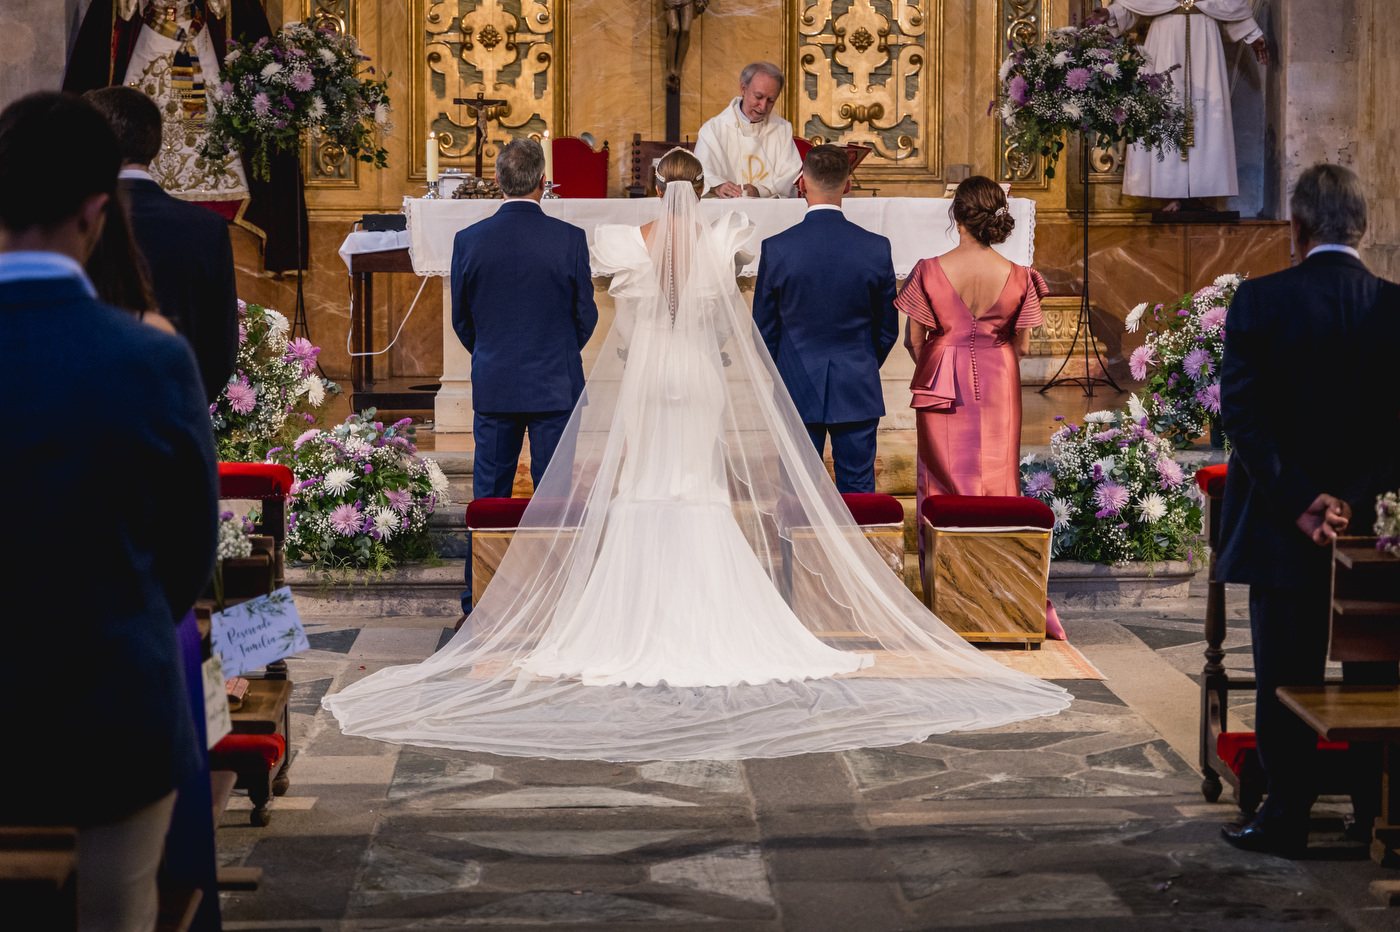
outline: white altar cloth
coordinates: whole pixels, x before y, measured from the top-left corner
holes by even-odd
[[[850,221],[890,239],[896,276],[903,280],[919,259],[945,253],[957,244],[956,229],[950,217],[951,198],[846,198],[842,207]],[[448,276],[454,239],[456,232],[495,213],[502,200],[405,198],[410,253],[416,273],[422,276]],[[657,218],[662,201],[656,198],[559,199],[542,201],[545,213],[584,228],[591,247],[597,225],[612,223],[640,225]],[[712,221],[731,209],[743,212],[757,227],[754,244],[802,221],[807,205],[803,199],[744,199],[729,200],[702,199],[701,214]],[[994,248],[1019,265],[1032,265],[1034,252],[1035,200],[1011,197],[1009,204],[1016,226],[1007,242]],[[740,272],[745,278],[757,275],[757,258]]]

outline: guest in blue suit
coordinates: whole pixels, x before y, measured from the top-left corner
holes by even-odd
[[[14,766],[0,768],[0,823],[45,822],[78,826],[78,928],[153,928],[157,914],[156,875],[177,789],[198,766],[199,752],[175,631],[213,572],[218,504],[213,439],[200,373],[186,341],[138,321],[132,314],[99,302],[82,265],[99,239],[120,168],[119,146],[105,119],[87,103],[73,96],[44,93],[21,98],[0,114],[0,392],[15,401],[20,428],[10,431],[0,466],[7,521],[26,536],[6,559],[6,606],[0,617],[0,708],[8,709],[7,739],[43,770]]]
[[[837,489],[842,492],[873,492],[877,426],[885,411],[879,371],[899,335],[890,241],[847,220],[841,210],[842,195],[849,190],[849,161],[844,150],[831,144],[813,147],[806,156],[798,187],[810,204],[803,222],[763,241],[754,300],[754,318],[781,377],[820,455],[830,434]]]
[[[597,325],[586,235],[580,228],[545,215],[539,204],[544,190],[544,153],[538,142],[524,137],[504,146],[496,160],[496,179],[506,200],[494,215],[459,232],[454,241],[451,276],[453,326],[461,342],[472,355],[474,456],[473,497],[510,497],[525,434],[530,435],[531,477],[538,486],[585,384],[581,352]],[[470,613],[471,558],[467,560],[463,613]]]

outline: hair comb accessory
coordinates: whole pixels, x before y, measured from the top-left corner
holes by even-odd
[[[995,216],[1002,216],[1008,213],[1008,208],[1004,206],[999,208],[995,212]]]

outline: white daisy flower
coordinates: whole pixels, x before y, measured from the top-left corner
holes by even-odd
[[[430,486],[433,492],[440,495],[448,491],[449,485],[447,478],[441,469],[438,463],[433,459],[430,458],[425,460]]]
[[[354,473],[350,470],[343,467],[334,467],[327,472],[324,481],[325,486],[332,494],[340,494],[348,489],[354,477]]]
[[[376,123],[382,126],[389,123],[391,111],[388,105],[383,103],[376,105],[374,112],[374,119]]]
[[[264,81],[270,80],[274,76],[281,71],[283,66],[276,62],[269,62],[261,71],[261,76]]]
[[[1009,56],[1002,62],[999,71],[999,81],[1005,83],[1014,66],[1014,59]]]
[[[1142,319],[1148,306],[1147,302],[1142,302],[1132,308],[1125,319],[1125,327],[1128,332],[1136,332],[1139,328]]]
[[[319,56],[325,64],[329,66],[335,64],[336,60],[335,54],[328,49],[324,47],[318,50]]]
[[[1074,515],[1075,508],[1066,498],[1056,497],[1049,503],[1055,518],[1053,530],[1061,530],[1067,527]]]
[[[1073,120],[1079,120],[1082,116],[1082,109],[1078,104],[1068,101],[1062,105],[1062,111],[1067,118]]]
[[[1138,510],[1144,520],[1148,523],[1154,523],[1162,519],[1167,513],[1168,507],[1164,498],[1158,492],[1150,492],[1141,499],[1138,504]]]
[[[1142,402],[1137,394],[1132,394],[1128,401],[1128,408],[1130,415],[1134,421],[1138,421],[1147,416],[1147,412]]]
[[[270,336],[274,339],[284,337],[288,332],[290,328],[289,322],[285,316],[274,310],[266,309]]]
[[[373,516],[374,529],[386,540],[392,537],[393,533],[401,527],[400,515],[391,508],[381,506],[375,508],[370,512]]]
[[[1004,124],[1009,124],[1014,121],[1016,110],[1016,106],[1011,100],[1007,99],[1002,104],[1000,110],[1000,115]]]
[[[1111,81],[1117,79],[1120,73],[1120,69],[1116,62],[1108,62],[1102,66],[1101,70],[1103,75]]]
[[[298,392],[306,394],[309,403],[313,406],[319,406],[325,401],[325,391],[324,386],[320,378],[314,375],[306,378],[299,385]]]
[[[1240,275],[1233,273],[1226,273],[1216,278],[1213,283],[1214,286],[1223,290],[1238,286],[1242,280]]]
[[[1108,410],[1099,410],[1085,415],[1084,419],[1086,423],[1095,424],[1111,424],[1115,418],[1115,412]]]
[[[1101,458],[1090,464],[1089,469],[1091,473],[1094,465],[1101,466],[1104,475],[1109,475],[1116,466],[1116,460],[1114,456],[1110,455]]]
[[[1053,64],[1057,66],[1063,66],[1069,64],[1072,59],[1072,54],[1066,50],[1058,53],[1053,60]]]

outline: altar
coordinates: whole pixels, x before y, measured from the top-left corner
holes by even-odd
[[[420,276],[440,276],[443,280],[443,372],[435,409],[435,432],[470,432],[472,428],[471,356],[460,344],[452,327],[450,272],[453,243],[456,232],[495,213],[502,201],[404,198],[413,270]],[[919,259],[945,253],[957,244],[956,228],[950,216],[951,198],[848,198],[842,205],[848,220],[890,239],[896,278],[904,279]],[[657,198],[609,199],[552,199],[541,202],[546,213],[585,229],[590,245],[599,224],[641,225],[659,217],[662,202]],[[802,221],[807,205],[803,199],[701,200],[700,214],[711,223],[728,211],[741,210],[756,226],[753,242],[755,254],[760,241]],[[1032,265],[1034,257],[1035,200],[1011,197],[1009,204],[1017,225],[1008,241],[994,248],[1017,264]],[[608,279],[600,276],[593,279],[600,323],[583,353],[584,369],[588,372],[613,321],[613,303],[607,292]],[[892,352],[881,375],[890,395],[903,399],[886,405],[892,411],[906,408],[910,364],[905,352]],[[740,288],[750,302],[758,257],[739,270]]]

